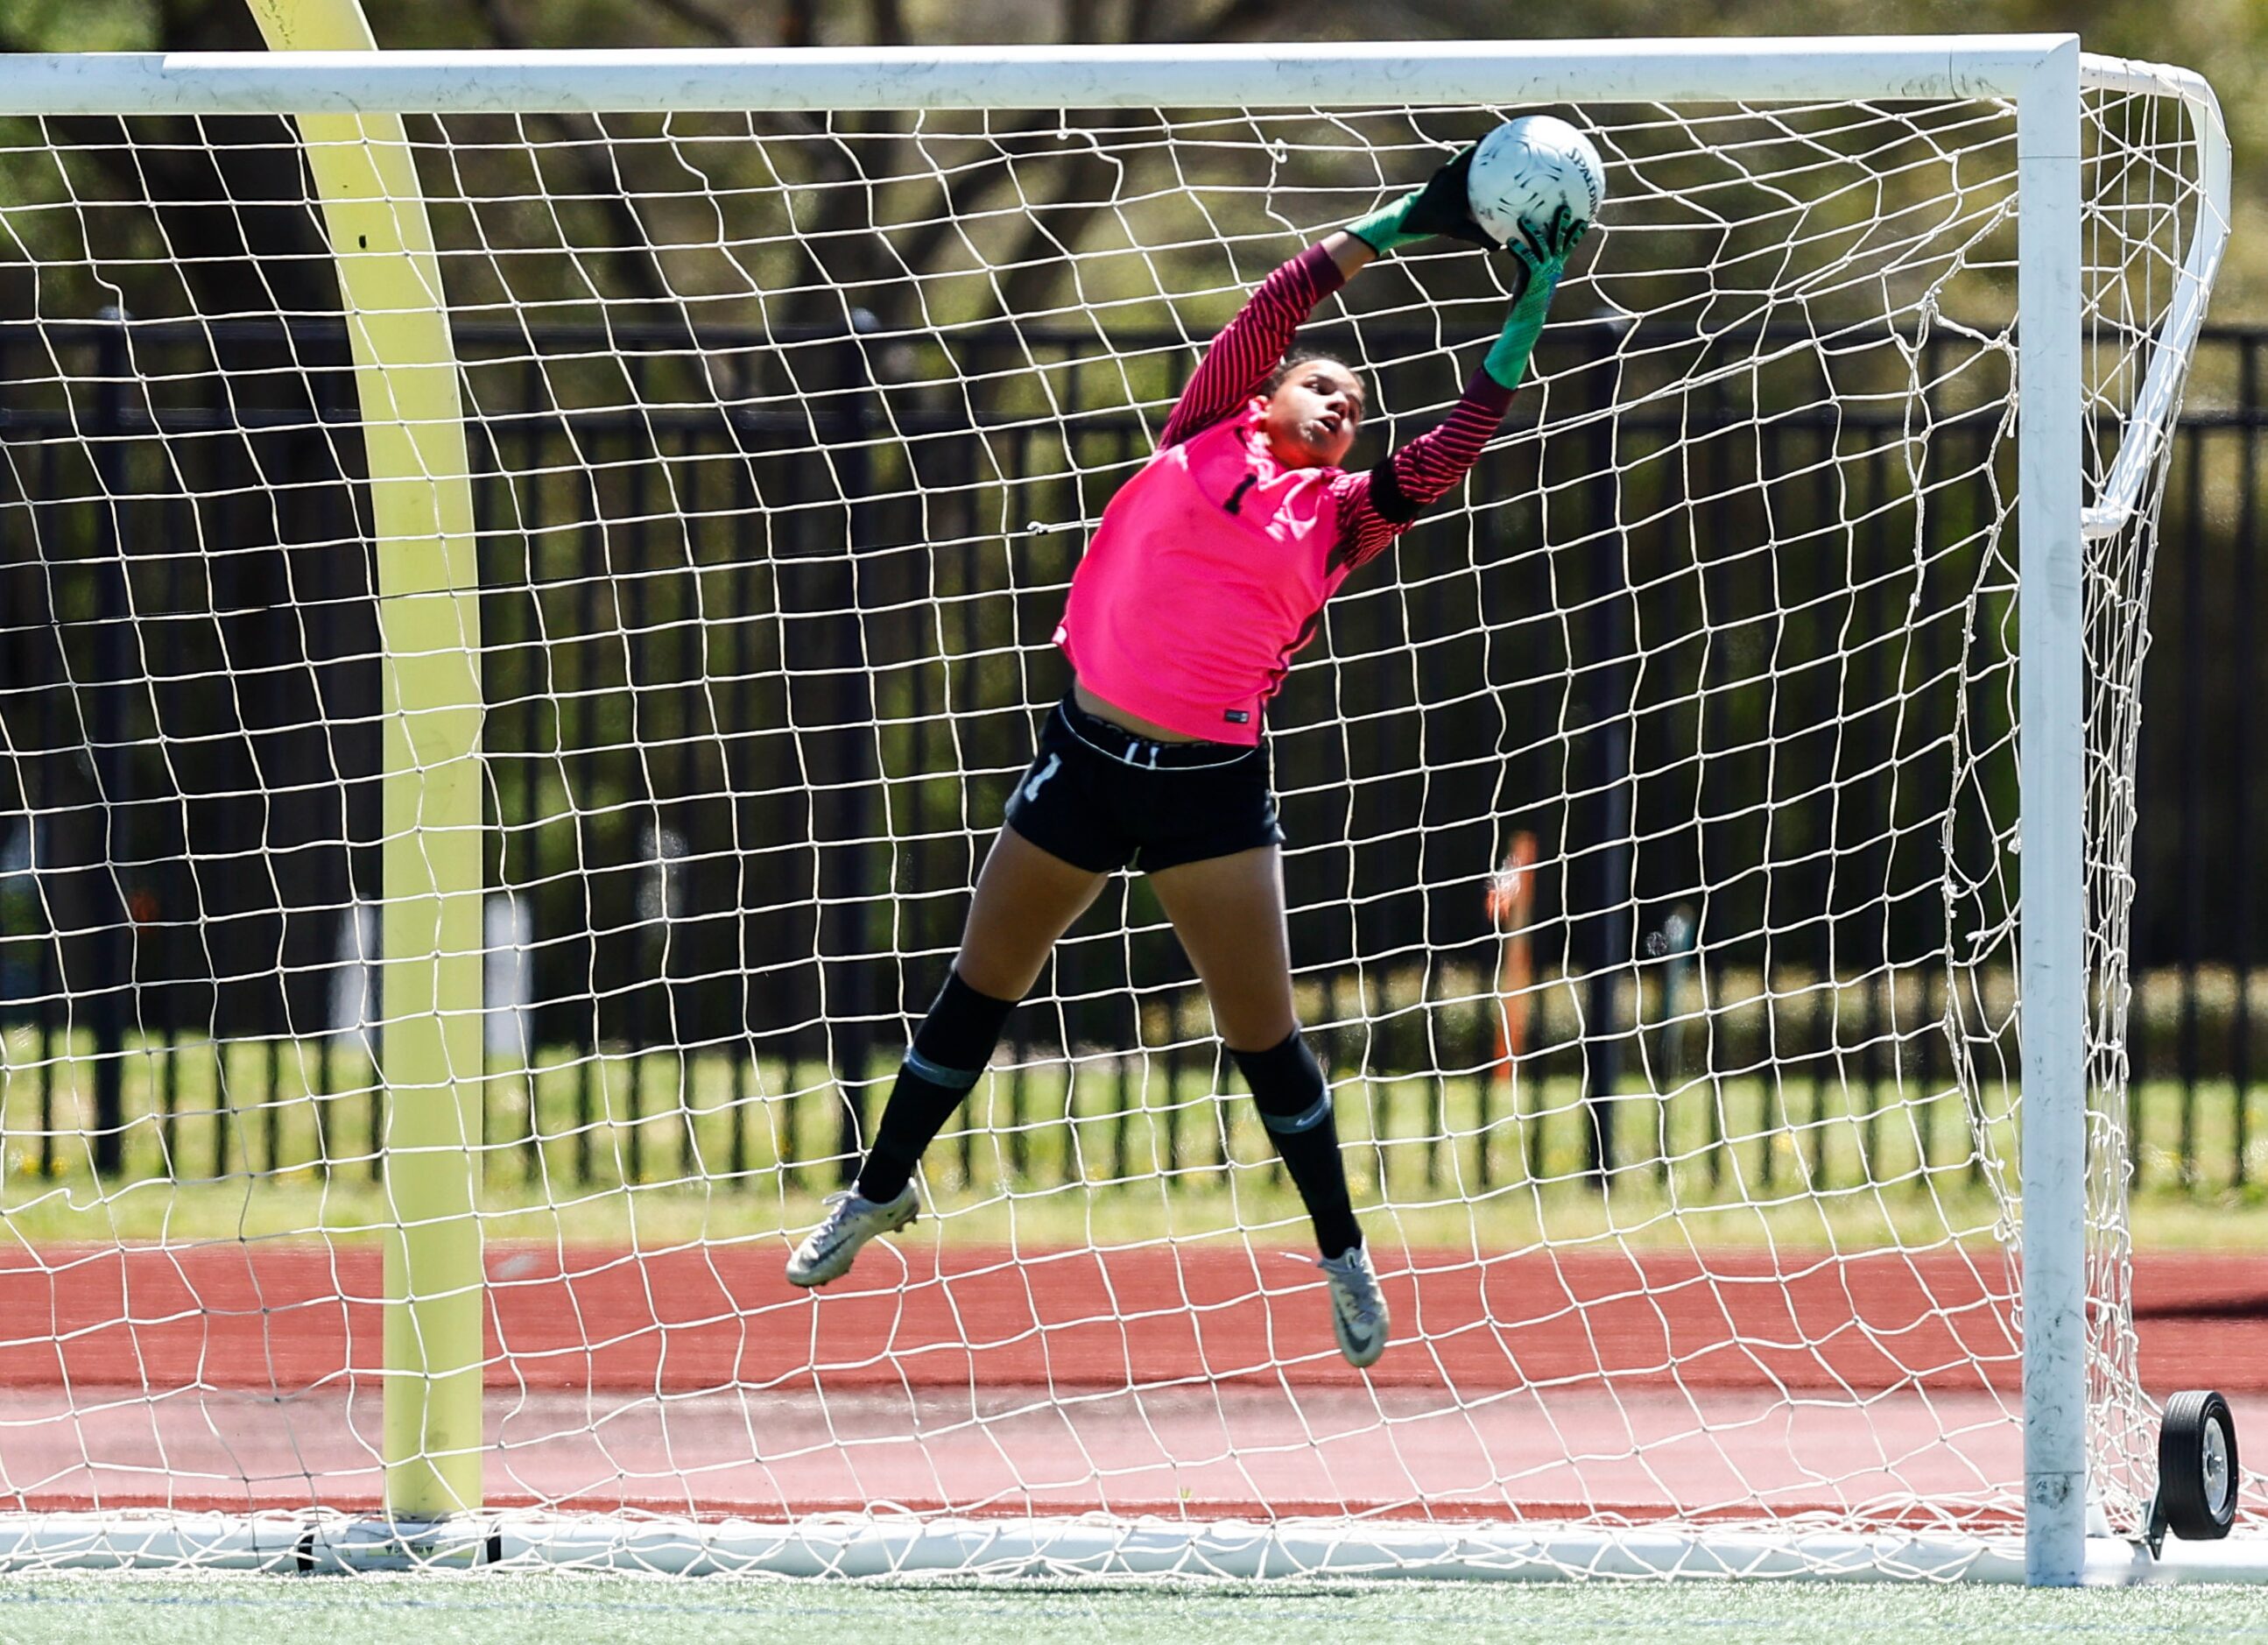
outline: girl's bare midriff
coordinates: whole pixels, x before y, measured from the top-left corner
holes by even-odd
[[[1074,682],[1074,702],[1086,712],[1138,735],[1156,741],[1173,743],[1189,743],[1204,741],[1145,719],[1108,702],[1090,690],[1083,682]]]

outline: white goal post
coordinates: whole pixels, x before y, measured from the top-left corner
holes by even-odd
[[[2,1068],[10,1134],[107,1135],[80,1192],[14,1189],[0,1360],[1,1567],[490,1563],[826,1573],[1976,1575],[2059,1584],[2170,1570],[2268,1572],[2255,1544],[2141,1553],[2154,1410],[2134,1367],[2121,1140],[2135,693],[2169,439],[2228,225],[2228,146],[2211,91],[2193,73],[2082,55],[2075,36],[1278,47],[22,56],[0,62],[0,573],[50,592],[5,618],[5,812],[28,844],[34,982],[0,1004],[40,1035]],[[921,1009],[1051,663],[1046,640],[1078,543],[1240,291],[1500,117],[1549,107],[1606,152],[1614,195],[1491,458],[1325,634],[1285,703],[1296,965],[1374,1165],[1359,1190],[1423,1386],[1327,1377],[1281,1212],[1185,988],[1138,892],[1114,892],[972,1115],[886,1289],[790,1300],[770,1279]],[[1438,417],[1504,288],[1476,255],[1420,253],[1316,316],[1377,379],[1397,439]],[[1511,940],[1562,945],[1529,987],[1498,992],[1494,930],[1439,936],[1537,816],[1551,898]],[[256,1339],[269,1391],[342,1435],[320,1465],[185,1441]],[[276,815],[336,788],[328,833],[205,839],[208,759]],[[255,699],[306,675],[323,754],[280,777]],[[370,1010],[310,1024],[299,1000],[337,1000],[369,908],[381,910]],[[1666,970],[1635,926],[1696,908],[1694,969]],[[258,933],[215,913],[228,874],[266,877]],[[1476,1486],[1426,1449],[1449,1420],[1489,1459]],[[1782,1431],[1789,1484],[1744,1478],[1742,1449]],[[153,178],[216,178],[199,224]],[[265,1093],[244,1102],[238,1046],[268,1048]],[[503,960],[551,983],[499,1007]],[[1061,1111],[1027,1108],[1031,1071],[1055,1069]],[[1501,1287],[1560,1289],[1532,1320]],[[335,712],[350,666],[380,684]]]

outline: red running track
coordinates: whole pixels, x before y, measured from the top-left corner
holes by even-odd
[[[1788,1512],[1925,1494],[1946,1502],[2003,1501],[2021,1466],[2010,1412],[2018,1373],[2002,1268],[1946,1251],[1907,1257],[1591,1252],[1476,1260],[1465,1252],[1416,1251],[1384,1261],[1400,1341],[1365,1385],[1332,1352],[1314,1269],[1285,1254],[1217,1246],[1042,1252],[877,1248],[856,1278],[815,1298],[786,1287],[770,1243],[655,1253],[502,1246],[490,1251],[490,1483],[497,1500],[756,1513],[883,1501],[980,1511],[1395,1508],[1438,1513]],[[0,1258],[0,1491],[21,1505],[367,1503],[375,1499],[379,1272],[375,1251],[255,1244],[16,1251]],[[2138,1258],[2134,1287],[2146,1385],[2268,1390],[2268,1263],[2207,1254]]]
[[[1013,1253],[1001,1249],[873,1249],[858,1273],[817,1295],[785,1284],[778,1249],[769,1243],[648,1251],[504,1245],[490,1249],[489,1383],[496,1388],[684,1391],[740,1385],[1108,1388],[1245,1378],[1352,1387],[1364,1381],[1331,1353],[1315,1271],[1294,1253],[1211,1245]],[[1484,1391],[1587,1380],[1731,1388],[2014,1390],[2018,1345],[2007,1320],[2011,1277],[1999,1265],[1943,1250],[1905,1256],[1592,1251],[1476,1258],[1453,1250],[1413,1250],[1381,1259],[1399,1342],[1368,1379],[1373,1385]],[[0,1386],[212,1386],[291,1394],[377,1374],[381,1282],[376,1250],[255,1243],[0,1251]],[[2268,1391],[2268,1258],[2205,1252],[2138,1257],[2133,1289],[2145,1383]]]

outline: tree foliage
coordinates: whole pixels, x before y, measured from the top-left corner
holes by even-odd
[[[2152,0],[1600,0],[1581,9],[1506,8],[1498,0],[364,0],[379,41],[396,48],[894,45],[1069,42],[1182,43],[1373,38],[1447,39],[1544,35],[1604,37],[1956,33],[2077,29],[2089,49],[2172,62],[2205,70],[2220,96],[2236,148],[2237,225],[2215,315],[2225,320],[2257,314],[2268,298],[2268,239],[2255,232],[2268,206],[2268,171],[2252,162],[2268,152],[2268,109],[2255,93],[2268,73],[2268,8],[2248,0],[2196,0],[2174,7]],[[24,0],[0,13],[0,50],[258,49],[261,40],[241,0]],[[1092,213],[1081,208],[1099,154],[1065,159],[1049,205],[1028,229],[1035,255],[1049,239],[1075,240]],[[816,238],[841,260],[821,272],[839,282],[873,275],[873,247],[826,234],[849,226],[834,218],[858,207],[858,190],[834,192]],[[956,205],[975,210],[1005,177],[971,177]],[[875,115],[858,128],[883,143],[902,121]],[[1035,270],[1009,300],[1030,298],[1047,275]],[[542,122],[553,136],[573,134],[573,121]]]

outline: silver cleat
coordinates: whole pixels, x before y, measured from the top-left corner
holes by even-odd
[[[1359,1368],[1370,1367],[1382,1355],[1389,1338],[1389,1312],[1365,1243],[1335,1258],[1320,1259],[1318,1265],[1326,1277],[1330,1294],[1333,1327],[1341,1352],[1350,1364]]]
[[[919,1206],[916,1189],[911,1183],[894,1199],[878,1204],[848,1190],[830,1195],[823,1202],[829,1209],[820,1225],[797,1246],[787,1262],[786,1279],[798,1286],[814,1287],[827,1283],[846,1273],[862,1246],[879,1236],[901,1230],[914,1221]]]

